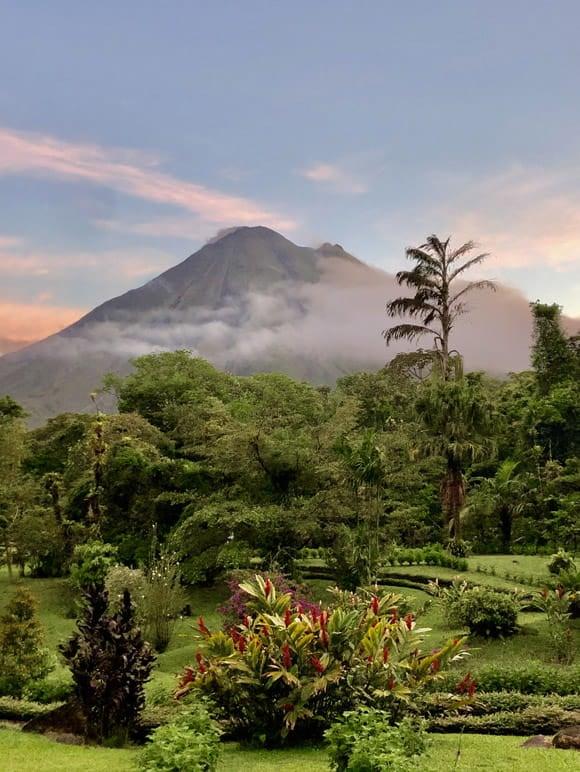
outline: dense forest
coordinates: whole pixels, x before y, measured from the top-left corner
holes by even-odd
[[[146,355],[135,360],[133,373],[124,379],[109,377],[106,387],[117,395],[119,414],[63,414],[28,432],[24,413],[9,396],[0,401],[0,532],[8,567],[29,565],[36,576],[54,576],[66,571],[76,545],[99,538],[115,547],[122,562],[133,567],[146,559],[153,537],[178,554],[186,582],[208,583],[225,570],[247,566],[256,558],[289,569],[303,547],[327,548],[329,562],[355,582],[372,575],[388,544],[416,547],[450,540],[457,554],[470,545],[475,552],[535,552],[577,546],[579,536],[580,476],[580,350],[578,337],[568,338],[560,327],[558,306],[534,303],[533,369],[496,380],[481,372],[442,378],[429,350],[397,355],[381,371],[345,375],[333,389],[320,388],[274,373],[235,377],[184,351]]]

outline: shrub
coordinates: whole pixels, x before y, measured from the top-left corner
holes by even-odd
[[[120,610],[108,614],[108,594],[103,587],[94,585],[84,592],[84,605],[81,617],[77,623],[78,631],[61,650],[71,670],[74,684],[74,695],[80,706],[86,722],[86,733],[89,738],[97,741],[112,738],[120,742],[125,740],[135,728],[144,704],[144,685],[150,676],[155,659],[134,621],[134,612],[129,593],[125,590]]]
[[[468,565],[467,560],[461,556],[456,556],[445,550],[439,545],[431,545],[421,548],[408,548],[394,547],[389,550],[386,557],[386,561],[392,565],[419,565],[423,564],[428,565],[445,567],[460,571],[468,571]]]
[[[71,584],[76,591],[83,592],[91,586],[104,584],[108,572],[115,564],[117,555],[115,546],[97,540],[77,545],[74,550],[71,562],[70,575]]]
[[[443,732],[463,732],[483,734],[512,735],[518,735],[553,734],[563,727],[580,723],[580,711],[572,710],[566,710],[560,707],[546,705],[540,707],[532,706],[520,711],[501,711],[485,715],[461,715],[440,717],[429,721],[429,730]]]
[[[570,620],[571,616],[570,608],[576,594],[568,593],[561,585],[553,590],[545,589],[537,594],[536,602],[547,615],[550,636],[556,661],[563,664],[571,664],[575,655],[575,647]]]
[[[144,612],[146,589],[146,579],[142,569],[133,569],[123,565],[113,565],[107,572],[105,582],[105,587],[108,593],[110,606],[113,608],[118,609],[122,603],[125,590],[129,591],[133,603],[135,607],[135,618],[142,624],[144,620]]]
[[[517,712],[530,708],[557,707],[567,711],[580,711],[580,694],[563,696],[552,694],[546,695],[526,694],[511,691],[487,692],[478,691],[476,700],[463,708],[462,715],[482,716],[500,712]],[[450,716],[450,708],[453,708],[455,713],[463,707],[450,702],[450,694],[443,692],[436,693],[424,695],[415,705],[417,714],[425,718],[446,717]]]
[[[257,576],[253,582],[244,583],[243,589],[253,600],[248,604],[250,612],[243,622],[226,631],[211,633],[200,617],[199,624],[201,646],[196,655],[197,665],[186,669],[177,695],[182,696],[194,688],[212,697],[233,731],[274,744],[295,731],[311,732],[359,703],[374,702],[396,719],[402,714],[411,700],[453,660],[462,658],[463,639],[456,639],[429,654],[420,653],[423,630],[417,630],[413,614],[401,617],[396,607],[397,596],[390,594],[338,593],[335,605],[323,610],[315,607],[306,613],[289,593],[278,594],[271,580]]]
[[[0,720],[25,721],[49,714],[55,707],[54,703],[48,704],[44,704],[25,699],[18,699],[11,697],[0,697]]]
[[[221,731],[203,703],[197,703],[190,707],[170,723],[160,727],[154,731],[148,743],[140,755],[139,768],[145,772],[174,772],[183,770],[189,772],[211,772],[217,768],[220,752],[219,740]]]
[[[450,553],[456,557],[461,558],[466,558],[470,555],[472,550],[471,543],[465,540],[455,538],[450,540],[447,544],[447,549]]]
[[[534,663],[519,667],[499,666],[488,666],[480,669],[474,675],[480,690],[484,692],[507,692],[512,691],[527,694],[546,695],[550,694],[565,695],[572,695],[580,693],[580,666],[568,667],[560,667],[544,665]],[[437,686],[441,690],[454,691],[457,677],[446,673]]]
[[[553,581],[549,583],[552,589],[562,588],[568,593],[569,599],[569,612],[572,618],[576,619],[580,617],[580,571],[576,568],[572,568],[567,570],[562,571]]]
[[[417,769],[417,757],[425,753],[427,746],[426,723],[419,719],[404,718],[397,727],[390,725],[388,712],[361,706],[355,711],[348,712],[325,732],[325,738],[328,743],[331,767],[338,772],[381,772],[389,770],[403,771]]]
[[[252,580],[255,576],[260,576],[264,579],[269,578],[278,594],[290,594],[294,605],[299,603],[304,611],[311,611],[316,604],[311,600],[309,587],[290,581],[284,574],[275,572],[236,571],[232,573],[227,583],[231,595],[217,611],[224,616],[224,629],[228,629],[243,621],[251,610],[248,604],[251,604],[252,597],[243,589],[243,583]]]
[[[73,685],[70,672],[66,671],[57,674],[53,673],[46,678],[28,683],[24,691],[24,695],[27,700],[42,704],[48,704],[54,702],[62,702],[67,700],[71,695],[73,689]]]
[[[491,638],[505,637],[514,634],[517,629],[517,618],[519,605],[515,597],[483,587],[474,587],[464,591],[459,599],[454,605],[453,614],[460,624],[467,626],[472,635]]]
[[[179,614],[185,603],[185,597],[181,584],[181,577],[176,554],[168,552],[163,552],[152,561],[147,570],[143,606],[144,628],[146,639],[151,642],[158,652],[164,652],[170,643]]]
[[[461,610],[461,602],[465,593],[469,590],[470,586],[467,582],[459,577],[454,577],[451,584],[445,587],[441,586],[437,580],[429,583],[428,588],[431,594],[438,598],[441,604],[443,615],[447,624],[453,627],[463,625]]]
[[[31,593],[20,587],[9,602],[3,615],[0,619],[0,695],[21,697],[25,688],[31,683],[44,677],[49,673],[53,666],[48,650],[44,648],[42,629],[37,617],[37,604]]]
[[[570,571],[576,568],[574,560],[571,555],[562,549],[561,548],[558,552],[552,555],[547,567],[550,573],[557,575],[564,571]]]

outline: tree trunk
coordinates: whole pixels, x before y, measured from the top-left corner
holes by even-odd
[[[446,516],[449,533],[452,539],[461,539],[461,525],[460,514],[463,508],[465,501],[465,484],[463,474],[460,468],[453,464],[448,464],[448,468],[441,487],[442,501],[443,510]]]
[[[499,514],[501,534],[502,534],[502,551],[507,554],[511,553],[512,531],[512,516],[509,507],[503,506],[500,510]]]

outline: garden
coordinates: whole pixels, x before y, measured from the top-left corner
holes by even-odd
[[[61,414],[40,428],[28,429],[22,408],[10,397],[0,398],[0,743],[3,770],[139,769],[148,772],[199,770],[323,770],[379,772],[391,770],[561,770],[577,768],[580,739],[580,573],[578,553],[580,497],[580,363],[578,340],[562,331],[559,308],[536,303],[534,313],[533,369],[498,380],[483,373],[463,373],[461,357],[447,348],[396,355],[380,372],[345,375],[333,388],[307,384],[276,373],[234,377],[183,350],[142,356],[127,377],[110,376],[102,387],[116,395],[118,414]],[[447,270],[437,251],[416,250],[412,257],[425,265],[412,281],[424,282],[427,269]],[[428,318],[424,292],[418,291],[413,308]],[[412,324],[386,330],[387,336],[412,334]],[[447,293],[430,300],[452,314]]]

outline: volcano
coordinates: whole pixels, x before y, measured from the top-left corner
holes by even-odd
[[[180,263],[140,287],[107,301],[57,334],[0,358],[0,394],[9,394],[28,409],[33,425],[63,411],[85,411],[91,407],[90,397],[106,372],[129,373],[132,358],[149,352],[186,349],[233,373],[246,374],[261,371],[280,371],[314,383],[331,384],[341,375],[357,370],[379,368],[404,346],[386,349],[380,333],[387,324],[384,304],[401,291],[392,275],[364,263],[336,244],[326,243],[317,248],[301,247],[266,227],[238,227],[219,236]],[[464,354],[466,367],[500,374],[529,367],[531,317],[527,300],[518,291],[499,285],[497,293],[474,293],[470,298],[470,312],[459,321],[452,345]]]

